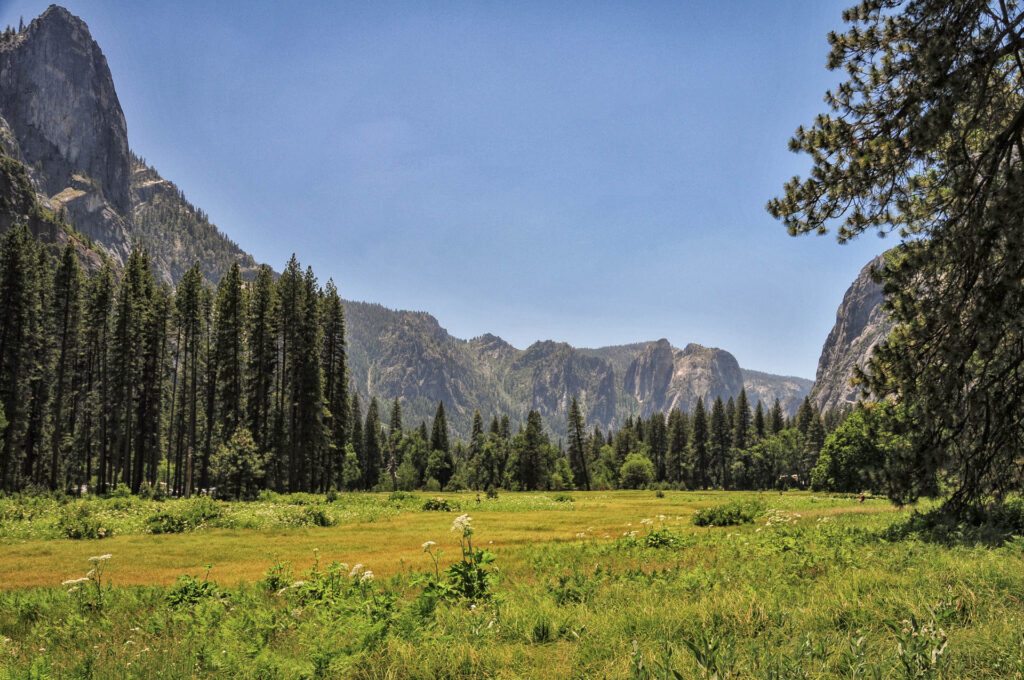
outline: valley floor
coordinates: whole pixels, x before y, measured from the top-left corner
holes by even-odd
[[[0,677],[83,677],[636,678],[710,677],[791,678],[1024,678],[1024,543],[1011,540],[998,547],[939,544],[889,530],[910,515],[882,501],[799,493],[643,492],[514,493],[442,495],[455,512],[423,511],[430,494],[342,494],[334,501],[313,495],[270,496],[253,503],[216,503],[203,499],[155,502],[131,498],[79,501],[15,498],[0,501]],[[472,516],[472,546],[494,554],[479,566],[496,577],[485,596],[469,600],[436,585],[451,580],[443,570],[463,555],[452,521],[463,512]],[[693,526],[694,510],[735,501],[760,508],[753,523],[720,527]],[[103,539],[70,540],[64,536],[102,531]],[[437,567],[422,545],[428,540],[441,555]],[[102,569],[100,582],[85,575],[92,566]]]

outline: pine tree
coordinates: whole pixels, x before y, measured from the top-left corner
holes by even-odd
[[[666,460],[666,481],[676,484],[684,480],[684,467],[686,463],[686,452],[688,444],[688,430],[686,416],[677,408],[673,408],[669,415],[667,427],[668,431],[668,448]]]
[[[375,397],[370,401],[363,430],[364,441],[362,455],[360,462],[363,478],[363,488],[372,489],[379,481],[382,457],[380,442],[381,434],[381,426],[379,414],[379,404]]]
[[[389,421],[389,435],[401,434],[403,430],[401,406],[399,398],[395,397],[392,403]]]
[[[809,428],[814,418],[815,411],[810,402],[809,396],[805,396],[798,410],[796,417],[796,427],[801,434],[806,437]]]
[[[53,294],[50,258],[42,247],[37,247],[35,261],[31,271],[33,292],[27,339],[31,360],[27,378],[28,404],[24,445],[24,463],[22,473],[23,479],[42,486],[46,483],[45,460],[48,454],[47,447],[49,404],[53,377],[54,350],[50,314]]]
[[[82,313],[82,276],[74,246],[70,241],[64,249],[54,279],[54,289],[51,319],[57,351],[52,406],[52,422],[51,455],[49,475],[49,488],[56,489],[61,468],[66,465],[71,446],[69,441],[65,441],[65,436],[73,432],[77,414],[75,406],[77,402],[74,391]]]
[[[719,396],[713,404],[710,421],[710,452],[712,463],[718,470],[718,482],[724,490],[729,488],[728,470],[730,457],[731,429],[726,413],[726,408]]]
[[[258,451],[265,454],[272,445],[272,428],[274,405],[274,378],[278,363],[277,329],[275,321],[278,314],[272,269],[263,264],[259,269],[252,285],[247,314],[247,396],[246,400],[248,427]],[[343,380],[339,388],[344,392],[348,387]],[[343,449],[344,442],[339,444]]]
[[[576,397],[573,397],[569,408],[567,427],[569,442],[568,455],[575,487],[581,489],[589,491],[591,487],[590,473],[587,460],[587,456],[584,447],[584,419],[577,401]]]
[[[703,489],[708,489],[710,482],[708,469],[710,462],[710,457],[708,449],[709,432],[706,412],[702,398],[698,398],[694,411],[692,422],[691,441],[692,459],[695,472],[695,482]]]
[[[359,483],[361,486],[364,478],[364,468],[362,467],[364,459],[364,449],[363,418],[360,401],[357,392],[352,390],[349,401],[351,408],[349,418],[349,443],[356,455],[356,459],[359,465]]]
[[[322,328],[320,321],[320,302],[316,279],[311,268],[307,268],[302,284],[302,306],[298,320],[299,324],[295,347],[294,416],[293,443],[294,459],[297,466],[290,488],[301,490],[321,489],[324,465],[325,434],[323,421],[324,407],[321,364]]]
[[[516,435],[515,440],[517,451],[517,463],[514,471],[517,482],[523,490],[536,490],[541,488],[546,481],[545,460],[545,449],[551,445],[544,431],[541,416],[536,410],[531,410],[528,414],[526,427],[522,435]]]
[[[447,421],[443,401],[438,403],[433,422],[430,442],[432,450],[450,453],[450,448]]]
[[[194,468],[199,446],[200,366],[204,326],[203,322],[203,288],[202,277],[198,264],[194,264],[184,275],[176,290],[175,299],[175,322],[178,326],[182,357],[178,370],[179,374],[178,381],[181,397],[179,401],[174,434],[174,471],[172,487],[176,493],[187,496],[191,495]]]
[[[335,484],[335,478],[342,468],[344,454],[348,436],[349,409],[348,398],[348,380],[344,312],[341,300],[333,280],[329,280],[325,286],[322,315],[323,329],[323,351],[322,362],[324,374],[324,398],[329,416],[325,426],[328,437],[328,461],[325,486],[330,487]]]
[[[776,399],[770,412],[769,425],[769,430],[772,435],[778,434],[780,432],[785,428],[785,419],[779,399]]]
[[[243,416],[244,340],[244,332],[246,327],[245,306],[241,270],[236,260],[218,285],[216,299],[216,344],[214,355],[216,370],[216,387],[218,422],[221,427],[221,441],[228,441],[242,422]]]
[[[668,434],[664,415],[660,411],[652,414],[646,426],[647,434],[647,443],[649,447],[649,456],[655,468],[655,481],[665,481],[667,473]]]
[[[732,444],[735,449],[740,450],[745,450],[748,445],[749,433],[751,425],[751,416],[749,402],[744,387],[740,392],[735,405],[735,411],[732,422],[733,423]]]
[[[754,418],[754,430],[755,440],[759,441],[765,438],[766,434],[766,423],[763,405],[759,398],[755,411]]]
[[[94,459],[106,460],[109,450],[108,421],[105,415],[108,401],[108,374],[109,340],[113,300],[113,274],[109,262],[105,262],[100,271],[89,280],[84,320],[83,337],[83,375],[80,399],[83,403],[83,414],[76,460],[69,475],[75,489],[91,483]]]
[[[26,226],[14,226],[5,233],[0,244],[0,402],[5,405],[8,424],[4,431],[3,449],[0,453],[0,490],[15,491],[20,483],[18,469],[23,449],[24,413],[28,397],[26,389],[32,356],[29,346],[29,337],[35,296],[33,271],[36,249],[34,240]]]
[[[171,304],[171,292],[164,286],[155,286],[150,270],[147,286],[148,295],[142,320],[142,328],[138,400],[135,431],[135,460],[130,484],[133,492],[138,493],[144,478],[151,486],[156,484],[161,451],[160,427],[163,410],[167,369],[167,341]]]

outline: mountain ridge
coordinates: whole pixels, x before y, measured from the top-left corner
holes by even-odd
[[[238,262],[248,278],[255,273],[257,261],[223,233],[182,192],[130,148],[125,120],[106,59],[81,19],[53,4],[22,31],[0,38],[0,129],[8,128],[12,151],[22,164],[39,203],[66,214],[70,222],[120,266],[135,247],[147,248],[159,279],[174,285],[197,260],[207,283],[214,284],[233,262]],[[430,313],[392,310],[378,304],[345,300],[352,386],[364,401],[372,395],[386,401],[400,396],[408,422],[431,418],[438,402],[444,401],[454,432],[466,436],[474,409],[488,417],[505,413],[521,423],[530,409],[538,409],[552,432],[563,434],[570,399],[578,398],[590,424],[605,428],[617,427],[629,416],[677,408],[691,411],[698,398],[734,397],[747,383],[736,359],[725,350],[690,344],[679,350],[666,339],[600,348],[579,348],[552,340],[538,341],[520,350],[492,333],[466,340],[453,337]],[[803,385],[783,377],[760,373],[751,386],[768,407],[777,395],[793,413],[792,397]]]

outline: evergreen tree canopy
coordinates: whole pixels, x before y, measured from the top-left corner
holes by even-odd
[[[876,349],[861,380],[877,398],[893,397],[899,406],[895,426],[910,437],[912,453],[902,461],[908,468],[889,492],[896,502],[909,502],[935,488],[940,472],[951,487],[946,507],[961,515],[1022,485],[1018,457],[1024,443],[1024,276],[1024,17],[1020,4],[998,0],[866,0],[843,15],[850,30],[831,34],[828,67],[846,71],[846,81],[825,95],[830,111],[818,116],[811,128],[798,128],[790,149],[810,155],[814,164],[807,178],[793,178],[767,207],[792,233],[823,232],[836,223],[840,242],[869,231],[896,232],[905,240],[888,254],[881,272],[887,309],[898,326]]]

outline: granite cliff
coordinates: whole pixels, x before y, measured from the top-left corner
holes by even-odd
[[[854,405],[860,396],[860,389],[850,385],[855,366],[865,366],[873,348],[891,332],[893,324],[882,307],[883,299],[882,286],[872,277],[872,270],[881,266],[884,258],[880,255],[867,264],[847,291],[837,311],[835,324],[825,342],[819,360],[815,382],[810,394],[812,401],[823,411]]]

